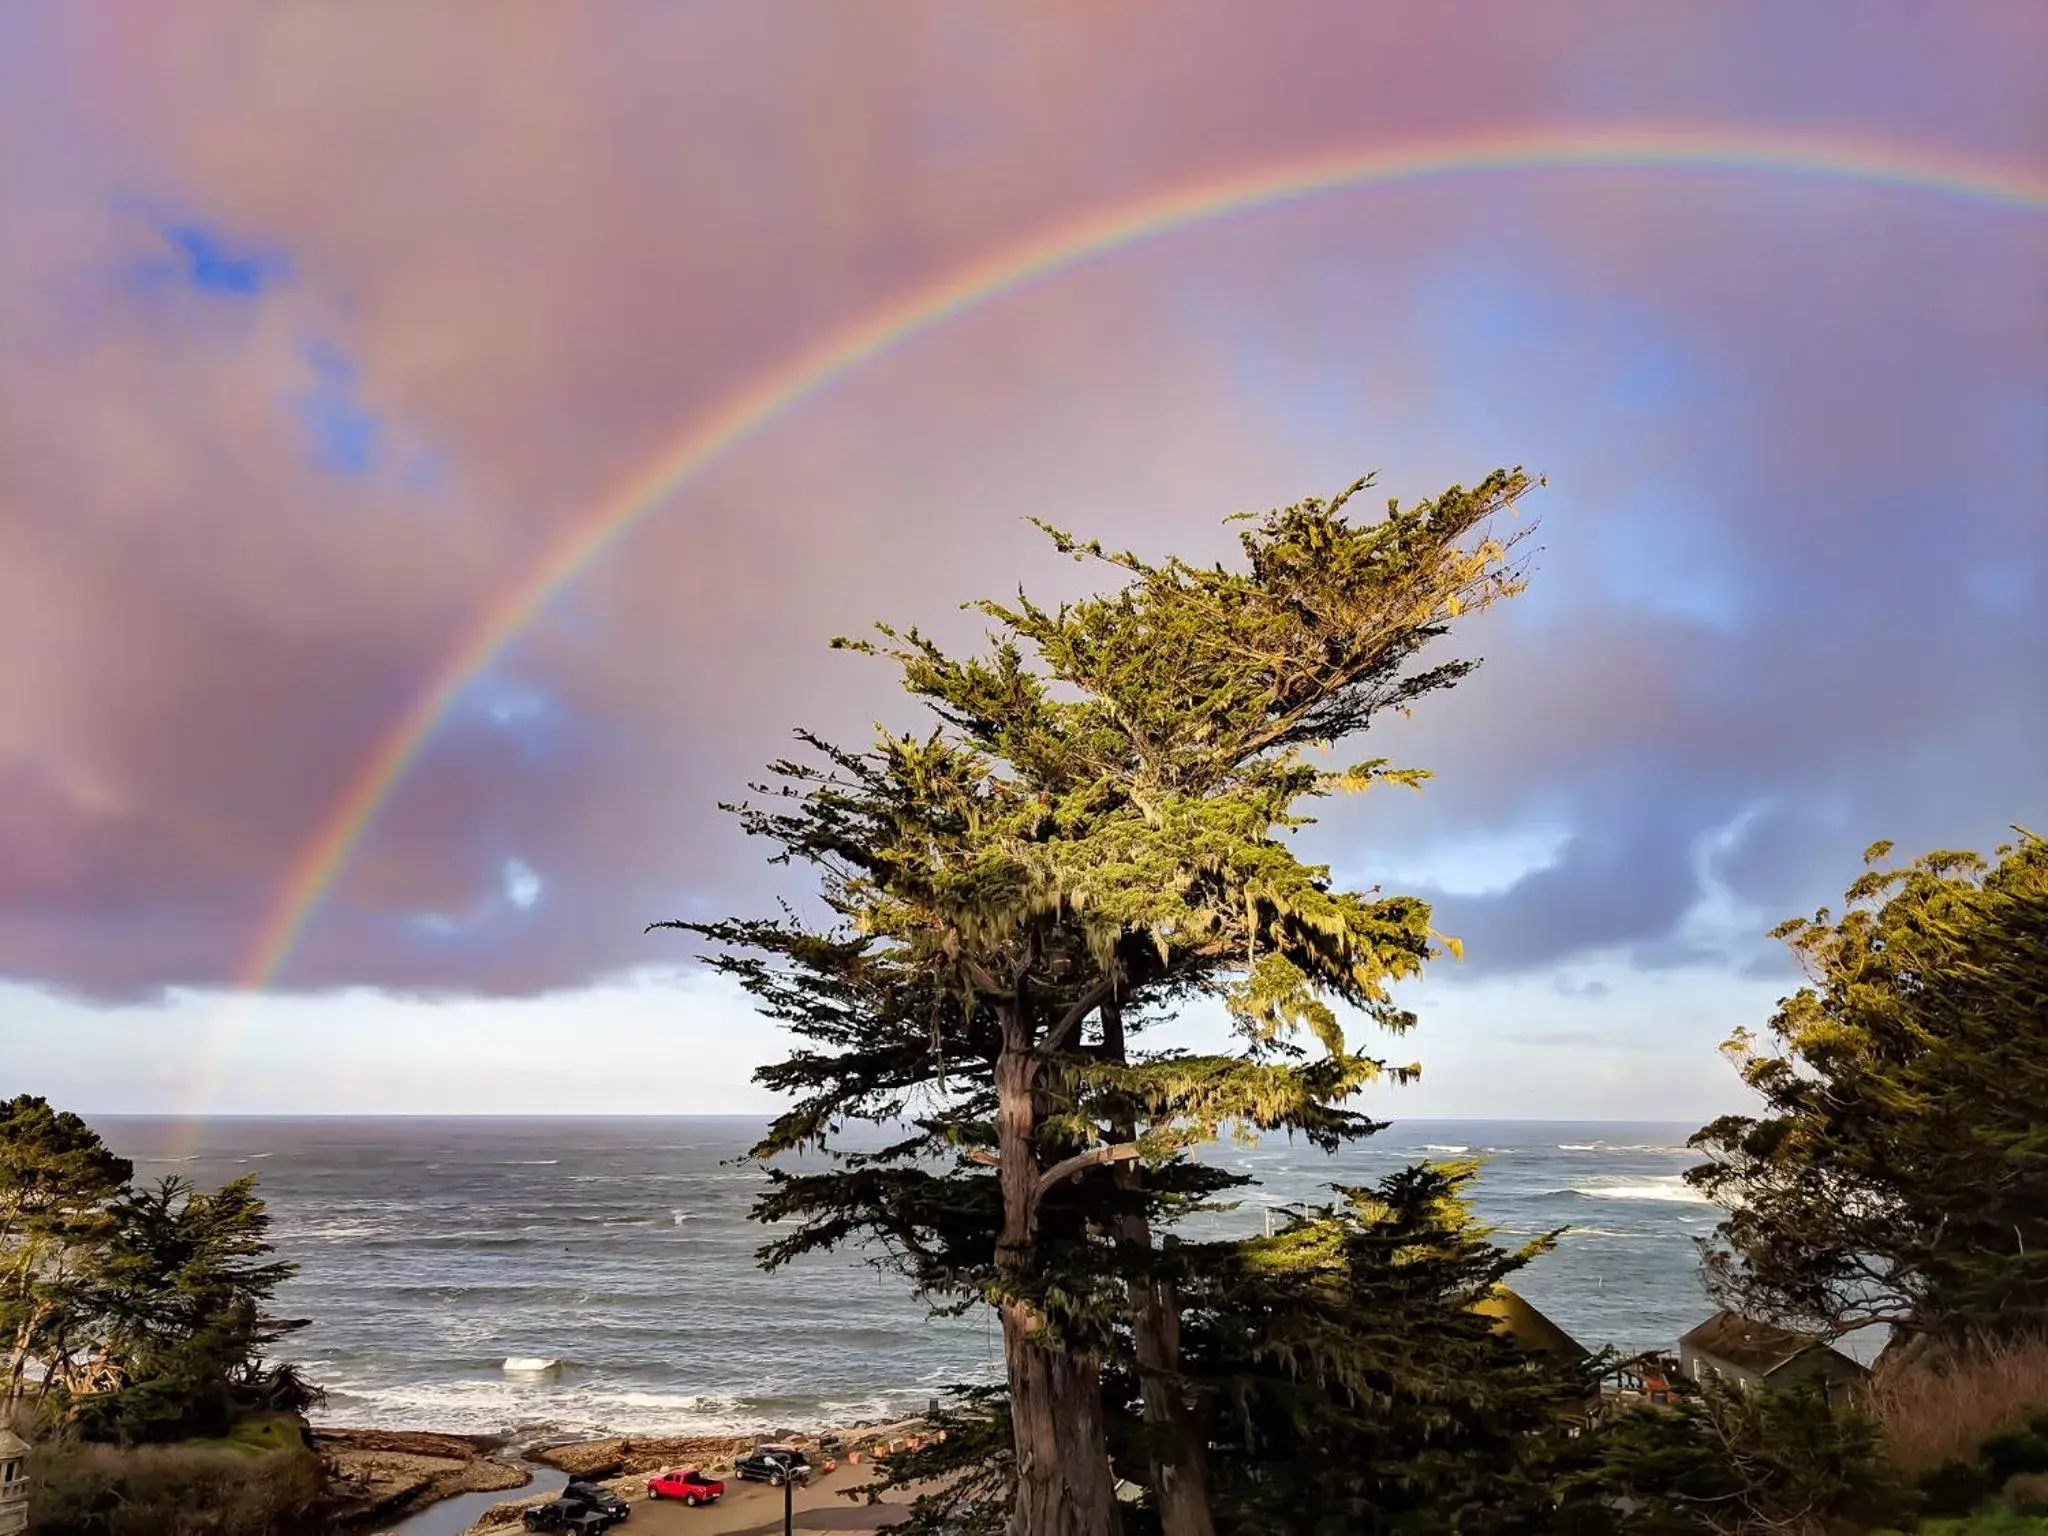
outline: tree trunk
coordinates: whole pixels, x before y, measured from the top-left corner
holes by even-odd
[[[1152,1484],[1164,1536],[1214,1536],[1207,1471],[1206,1436],[1189,1411],[1179,1385],[1179,1303],[1171,1282],[1150,1274],[1153,1246],[1148,1220],[1141,1207],[1119,1216],[1116,1235],[1126,1268],[1130,1312],[1145,1420],[1159,1448],[1152,1463]],[[1112,1001],[1102,1007],[1104,1060],[1121,1065],[1127,1060],[1120,1006]],[[1144,1180],[1138,1163],[1118,1164],[1114,1176],[1136,1205]],[[1119,1142],[1136,1139],[1134,1117],[1114,1125],[1111,1136]]]
[[[1011,1294],[1001,1306],[1009,1384],[1017,1483],[1008,1536],[1117,1536],[1119,1521],[1109,1466],[1097,1360],[1092,1355],[1074,1354],[1037,1342],[1042,1316],[1028,1300]],[[1034,1138],[1036,1119],[1030,1029],[1021,996],[1006,1009],[1003,1049],[995,1071],[998,1100],[996,1128],[1005,1217],[997,1251],[997,1267],[1005,1282],[1015,1287],[1029,1281],[1035,1264],[1038,1166]]]

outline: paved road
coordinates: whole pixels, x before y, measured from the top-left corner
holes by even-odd
[[[728,1478],[726,1495],[714,1506],[692,1509],[670,1501],[640,1501],[618,1536],[778,1536],[783,1528],[783,1490]],[[845,1492],[865,1486],[870,1472],[865,1467],[843,1467],[794,1492],[796,1532],[865,1532],[903,1518],[911,1492],[897,1491],[888,1502],[872,1505],[859,1498],[848,1499]]]

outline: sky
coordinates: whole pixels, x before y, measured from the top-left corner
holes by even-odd
[[[1422,1023],[1387,1052],[1424,1076],[1369,1103],[1390,1115],[1694,1119],[1742,1102],[1717,1045],[1798,983],[1769,927],[1836,900],[1870,841],[1990,850],[2015,823],[2048,829],[2048,216],[2033,208],[1836,178],[1664,167],[1507,171],[1340,192],[1217,218],[1053,273],[927,329],[781,411],[651,509],[458,691],[269,976],[260,958],[322,828],[458,649],[548,553],[692,431],[814,347],[984,261],[1155,196],[1324,158],[1486,138],[1668,132],[1843,143],[2048,183],[2048,11],[2029,0],[1614,4],[901,3],[213,4],[201,15],[0,1],[0,1086],[96,1113],[751,1113],[774,1104],[748,1077],[786,1043],[650,920],[768,912],[797,888],[719,810],[805,726],[849,742],[920,723],[883,665],[826,648],[880,618],[975,643],[963,599],[1081,590],[1027,517],[1154,553],[1227,554],[1226,515],[1333,492],[1367,471],[1405,501],[1516,463],[1545,475],[1531,589],[1447,642],[1485,664],[1462,686],[1371,732],[1370,752],[1434,771],[1430,785],[1331,806],[1304,846],[1347,880],[1424,893],[1467,951],[1403,993]]]

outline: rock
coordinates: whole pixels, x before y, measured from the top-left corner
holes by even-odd
[[[532,1451],[529,1458],[579,1477],[598,1479],[622,1476],[645,1476],[648,1472],[692,1464],[709,1468],[751,1449],[759,1441],[751,1436],[624,1436],[598,1440],[563,1444]]]
[[[357,1528],[400,1517],[455,1494],[517,1488],[527,1484],[528,1474],[488,1454],[500,1446],[494,1439],[417,1432],[321,1430],[312,1433],[313,1447],[325,1466],[330,1513],[336,1526]]]

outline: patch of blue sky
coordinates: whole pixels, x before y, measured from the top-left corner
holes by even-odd
[[[577,711],[552,690],[503,671],[493,671],[467,685],[448,731],[473,736],[480,731],[489,734],[500,752],[509,749],[526,768],[543,772],[559,767],[567,758],[585,756],[605,739],[601,728]]]
[[[385,433],[381,419],[360,402],[358,369],[337,347],[318,342],[308,349],[307,359],[313,373],[313,383],[295,398],[294,408],[312,458],[320,468],[339,477],[356,480],[366,478],[380,461]]]
[[[1603,486],[1603,504],[1584,505],[1582,492],[1559,508],[1538,508],[1538,515],[1571,517],[1572,527],[1559,526],[1554,560],[1585,559],[1609,600],[1724,631],[1740,624],[1747,595],[1741,562],[1710,504],[1673,501],[1663,426],[1677,420],[1706,418],[1726,399],[1726,372],[1699,339],[1686,336],[1653,307],[1586,293],[1492,261],[1474,261],[1426,275],[1416,290],[1416,321],[1436,382],[1433,404],[1453,442],[1514,442],[1516,455],[1533,470]],[[1512,609],[1515,618],[1540,623],[1559,616],[1566,600],[1582,600],[1571,582],[1538,579]]]
[[[1442,895],[1473,899],[1503,895],[1530,878],[1557,865],[1574,837],[1570,827],[1548,819],[1460,834],[1408,851],[1392,851],[1377,856],[1370,871],[1338,871],[1340,882],[1350,886],[1379,883],[1391,889],[1423,888]]]
[[[501,886],[504,897],[513,907],[523,912],[531,909],[541,898],[545,889],[545,883],[536,871],[523,860],[515,856],[506,860],[501,871]]]
[[[550,719],[558,711],[553,695],[540,687],[500,675],[488,674],[473,681],[464,689],[464,704],[484,720],[501,729],[514,730]]]
[[[291,280],[291,263],[281,252],[256,246],[203,221],[152,219],[159,249],[128,264],[123,274],[130,287],[143,292],[175,287],[223,299],[250,301]]]
[[[458,911],[420,911],[409,915],[407,924],[414,932],[442,941],[483,934],[497,926],[497,921],[530,912],[541,901],[547,885],[538,872],[522,858],[516,855],[505,857],[495,874],[492,885],[467,907]]]
[[[1724,633],[1739,632],[1747,609],[1747,588],[1739,556],[1723,525],[1708,512],[1674,503],[1668,487],[1649,487],[1604,510],[1593,550],[1593,562],[1606,595],[1618,605],[1665,616]]]

